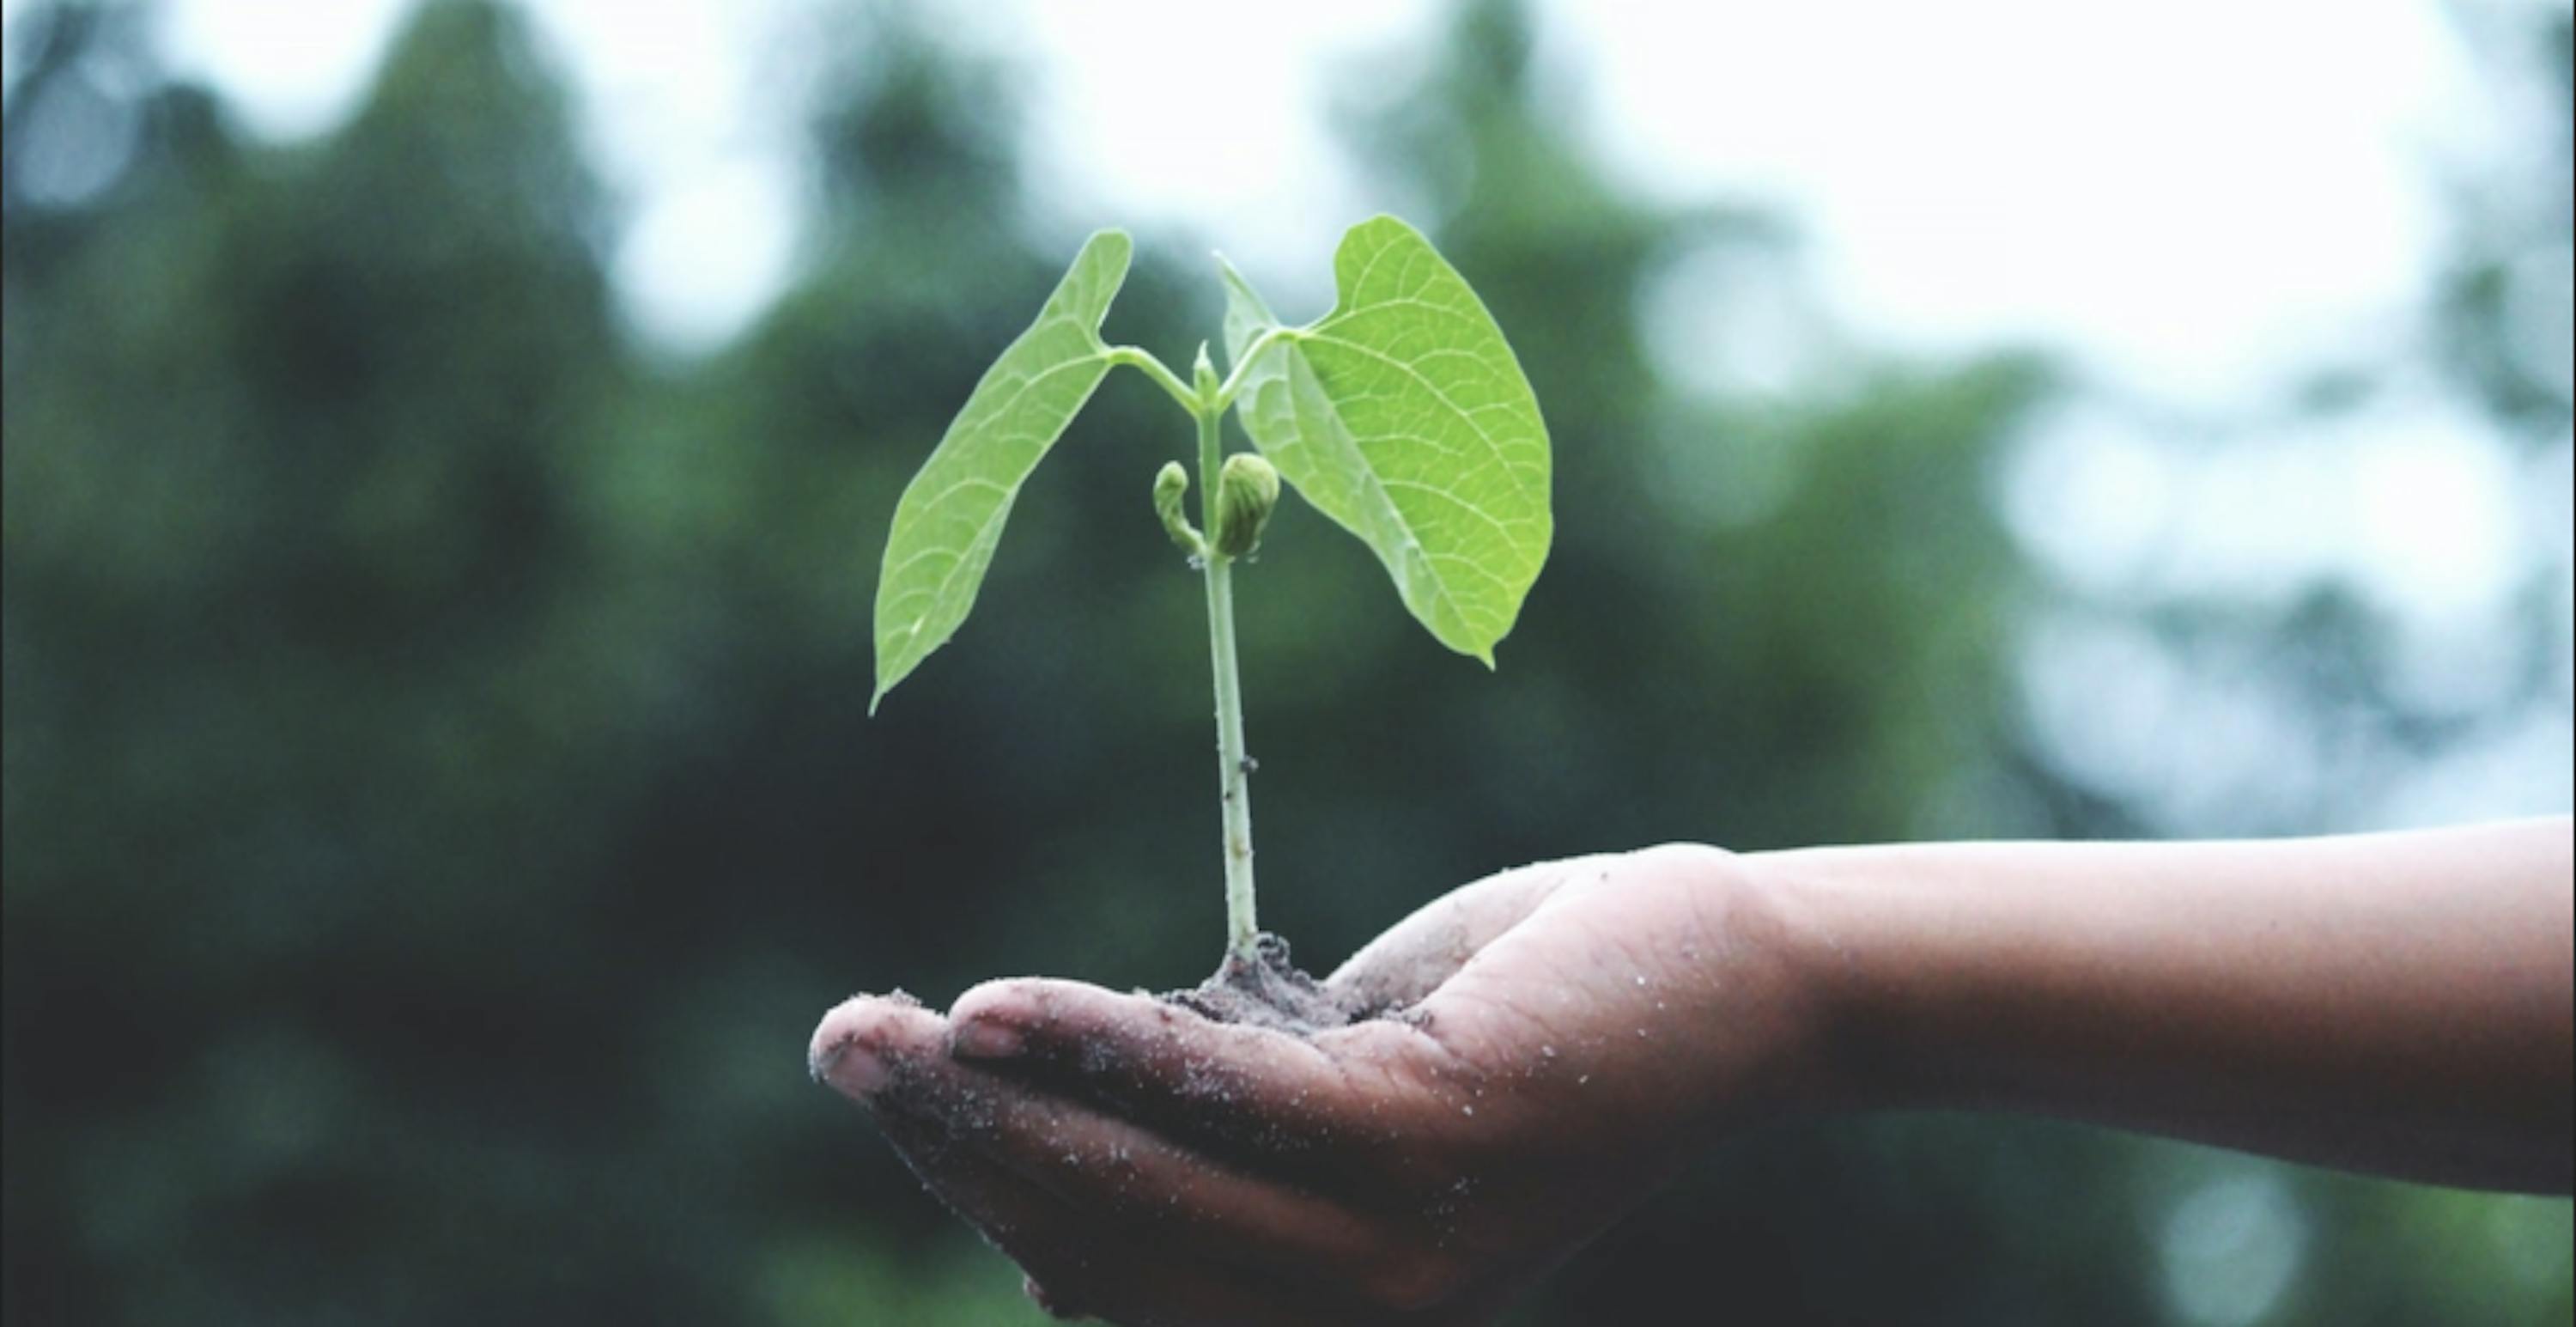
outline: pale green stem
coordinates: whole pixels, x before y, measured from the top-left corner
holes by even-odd
[[[1255,962],[1257,937],[1249,792],[1250,761],[1246,754],[1230,578],[1230,559],[1211,548],[1203,560],[1209,614],[1219,745],[1229,956],[1246,963]],[[1213,400],[1202,400],[1194,409],[1199,425],[1200,475],[1204,529],[1216,531],[1219,519],[1217,474],[1221,464],[1221,410]]]
[[[1113,365],[1125,365],[1137,368],[1195,416],[1207,408],[1199,395],[1150,352],[1134,346],[1107,347],[1102,355]]]
[[[1247,346],[1218,390],[1216,397],[1216,408],[1220,413],[1232,404],[1248,374],[1249,369],[1272,344],[1294,338],[1299,330],[1283,327],[1271,327],[1258,334]]]

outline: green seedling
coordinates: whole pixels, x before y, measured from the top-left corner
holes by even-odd
[[[896,508],[875,604],[876,706],[966,619],[1019,489],[1112,368],[1131,366],[1159,385],[1196,423],[1200,526],[1184,510],[1191,480],[1178,461],[1165,464],[1152,482],[1152,503],[1168,535],[1205,579],[1217,714],[1229,961],[1252,962],[1257,941],[1248,776],[1232,602],[1234,565],[1255,550],[1284,481],[1377,554],[1407,609],[1445,646],[1493,666],[1493,648],[1511,629],[1551,543],[1549,440],[1533,393],[1502,333],[1471,288],[1418,231],[1394,217],[1377,217],[1347,231],[1335,255],[1336,305],[1303,327],[1283,325],[1237,272],[1221,269],[1229,300],[1222,335],[1231,370],[1220,380],[1202,342],[1187,382],[1144,349],[1106,344],[1098,330],[1130,264],[1131,240],[1115,229],[1092,234],[1039,316],[985,374]],[[1227,455],[1220,424],[1229,408],[1256,450]]]

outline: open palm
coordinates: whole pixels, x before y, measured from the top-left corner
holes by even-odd
[[[1052,1309],[1136,1324],[1471,1323],[1484,1321],[1520,1289],[1651,1191],[1706,1137],[1809,1088],[1790,1063],[1810,1021],[1766,942],[1773,926],[1725,853],[1674,847],[1523,867],[1452,891],[1384,933],[1326,980],[1333,992],[1383,1015],[1308,1037],[1211,1021],[1161,1000],[1057,980],[987,982],[962,996],[947,1019],[910,1002],[862,997],[832,1011],[814,1037],[815,1072],[865,1103],[925,1183],[1028,1270],[1032,1292]]]

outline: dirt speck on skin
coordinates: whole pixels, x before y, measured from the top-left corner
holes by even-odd
[[[1313,977],[1294,966],[1286,940],[1265,931],[1256,938],[1256,961],[1245,962],[1230,953],[1214,975],[1194,988],[1164,993],[1160,998],[1215,1021],[1267,1028],[1303,1037],[1356,1023],[1385,1012],[1327,990]]]

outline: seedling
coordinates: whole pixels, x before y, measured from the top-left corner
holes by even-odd
[[[1187,382],[1142,348],[1106,344],[1098,330],[1130,264],[1131,240],[1110,229],[1090,236],[1038,318],[990,367],[896,507],[875,606],[876,704],[958,629],[970,610],[1014,501],[1028,477],[1112,368],[1132,366],[1161,387],[1196,423],[1200,526],[1183,510],[1191,479],[1177,461],[1165,464],[1152,482],[1152,504],[1169,536],[1205,579],[1216,706],[1230,970],[1258,963],[1249,782],[1232,601],[1235,565],[1255,549],[1284,479],[1320,511],[1368,545],[1386,568],[1404,605],[1443,645],[1493,666],[1493,649],[1513,624],[1551,543],[1549,442],[1533,393],[1502,333],[1464,279],[1407,223],[1383,215],[1351,228],[1335,253],[1336,305],[1305,326],[1284,326],[1238,273],[1220,261],[1228,299],[1222,334],[1230,369],[1220,380],[1202,341]],[[1227,455],[1220,423],[1230,407],[1257,451]]]

